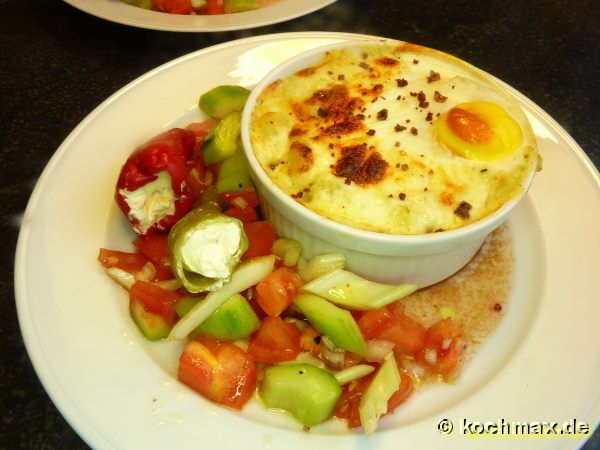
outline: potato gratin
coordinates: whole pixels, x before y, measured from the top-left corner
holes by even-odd
[[[260,94],[252,116],[251,139],[256,156],[265,171],[282,190],[304,206],[323,216],[355,228],[393,234],[421,234],[454,229],[474,222],[497,210],[507,201],[522,191],[524,184],[539,164],[534,135],[523,111],[494,80],[461,60],[440,52],[410,44],[386,45],[370,45],[345,48],[328,52],[321,62],[271,84]]]

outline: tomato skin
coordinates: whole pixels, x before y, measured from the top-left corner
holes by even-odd
[[[268,363],[274,364],[279,362],[293,360],[301,352],[301,333],[297,326],[286,322],[278,316],[267,316],[262,321],[257,331],[251,336],[248,349],[248,353],[253,360]]]
[[[145,255],[138,253],[132,253],[100,248],[99,252],[98,261],[106,268],[110,268],[115,267],[130,273],[135,273],[141,271],[143,267],[149,260]]]
[[[237,219],[244,223],[253,222],[258,220],[258,215],[255,209],[250,207],[241,208],[237,207],[231,207],[224,211],[224,214]]]
[[[154,0],[154,5],[158,10],[173,14],[190,14],[193,10],[191,0]]]
[[[207,6],[205,8],[205,13],[210,15],[217,14],[225,14],[224,5],[224,4],[223,0],[208,0]]]
[[[203,336],[198,336],[186,346],[180,358],[179,363],[178,379],[207,398],[212,401],[235,409],[240,410],[253,394],[256,386],[257,374],[256,365],[244,350],[231,343],[216,340]]]
[[[460,336],[459,329],[451,318],[447,318],[439,321],[432,325],[426,332],[426,347],[416,354],[417,361],[441,375],[446,379],[450,378],[458,372],[462,363],[462,359],[464,351],[464,343]],[[428,348],[436,352],[436,363],[433,367],[426,361],[425,354]],[[451,341],[450,345],[444,349],[444,342],[449,340]]]
[[[131,301],[139,301],[144,307],[146,311],[159,315],[172,327],[177,321],[177,315],[174,308],[175,303],[181,299],[181,295],[175,292],[167,291],[151,283],[140,281],[136,281],[130,289],[130,295]]]
[[[411,377],[404,373],[400,372],[401,381],[400,388],[392,395],[388,401],[388,405],[387,414],[392,413],[396,408],[410,397],[414,390],[414,384]]]
[[[302,286],[302,282],[299,276],[293,269],[286,267],[281,267],[272,272],[266,277],[256,286],[257,298],[258,303],[265,312],[271,316],[277,316],[290,306]]]
[[[175,278],[171,270],[171,263],[170,252],[168,246],[168,235],[157,235],[159,234],[137,239],[133,244],[147,257],[154,263],[156,271],[155,281],[160,281]]]
[[[255,222],[244,223],[244,230],[249,242],[249,246],[242,258],[244,261],[258,256],[263,256],[271,254],[272,247],[276,237],[275,232],[270,224],[265,221],[257,221]]]
[[[247,203],[247,207],[251,208],[255,208],[259,206],[259,200],[256,192],[252,191],[231,191],[218,194],[218,199],[228,207],[233,207],[236,205],[232,202],[237,198],[241,198]]]

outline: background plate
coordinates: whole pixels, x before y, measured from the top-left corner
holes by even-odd
[[[522,95],[509,88],[530,117],[544,160],[544,169],[537,177],[527,199],[508,220],[516,250],[516,269],[512,296],[505,320],[468,367],[457,385],[439,387],[416,395],[402,410],[382,421],[381,432],[367,439],[333,423],[304,434],[288,419],[269,414],[250,404],[241,415],[211,404],[181,385],[171,376],[174,350],[168,344],[150,345],[143,340],[128,316],[126,294],[106,277],[95,258],[100,246],[124,249],[133,237],[112,202],[112,190],[121,165],[134,147],[162,130],[200,117],[195,105],[199,94],[219,83],[240,84],[251,87],[272,67],[294,54],[316,46],[362,36],[333,33],[292,33],[239,40],[193,53],[151,71],[107,99],[71,133],[48,164],[35,189],[24,216],[15,262],[15,285],[19,319],[26,346],[37,373],[53,401],[77,432],[94,448],[162,448],[170,446],[216,445],[218,449],[265,448],[373,448],[402,445],[465,449],[479,447],[483,441],[461,435],[460,420],[586,421],[594,428],[600,416],[600,342],[597,331],[600,304],[597,300],[597,269],[600,265],[600,184],[598,174],[576,143],[545,113]],[[583,439],[527,439],[527,448],[578,447]],[[437,421],[445,417],[455,422],[455,432],[448,437],[437,432]],[[486,448],[515,448],[513,439],[485,439]],[[212,67],[210,76],[203,68]]]
[[[256,10],[233,14],[215,15],[179,15],[156,12],[132,6],[118,0],[64,0],[64,1],[85,12],[110,21],[131,26],[157,30],[187,32],[207,32],[236,30],[259,27],[289,20],[312,12],[332,3],[336,0],[283,0],[263,8]]]

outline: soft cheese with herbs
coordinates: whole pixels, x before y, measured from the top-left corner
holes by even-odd
[[[422,234],[459,228],[487,216],[522,191],[525,182],[538,165],[538,155],[532,130],[522,110],[497,83],[469,65],[447,54],[410,44],[354,46],[328,52],[322,61],[268,86],[259,96],[252,116],[251,139],[254,151],[264,170],[279,187],[298,202],[321,215],[359,229],[395,234]]]

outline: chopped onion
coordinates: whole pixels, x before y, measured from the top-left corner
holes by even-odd
[[[334,374],[336,379],[340,385],[344,385],[361,378],[373,372],[376,369],[372,366],[364,364],[360,364],[358,365],[352,366],[342,370]]]
[[[170,291],[174,291],[182,287],[182,284],[180,280],[176,279],[172,279],[168,280],[160,281],[152,283],[160,287],[165,290]]]
[[[151,262],[147,262],[140,271],[134,274],[135,280],[138,281],[151,282],[154,278],[156,274],[156,270],[154,266]]]
[[[401,362],[403,369],[411,374],[415,380],[419,380],[423,378],[429,371],[422,365],[417,362],[412,358],[403,358]]]
[[[239,208],[243,209],[247,207],[248,207],[248,202],[242,197],[235,197],[231,202],[233,205]]]
[[[325,363],[320,359],[308,352],[303,352],[299,354],[294,360],[281,362],[278,364],[283,365],[299,364],[303,363],[310,364],[323,369],[325,368]]]
[[[437,363],[437,350],[434,348],[426,348],[425,351],[424,358],[427,363],[431,366],[435,366]]]
[[[322,349],[322,357],[328,367],[338,370],[344,368],[345,358],[345,351],[342,349],[336,348],[333,342],[328,338],[328,337],[324,336],[320,339],[323,344]]]
[[[112,267],[105,270],[106,273],[114,280],[125,289],[130,290],[133,285],[136,281],[134,275],[130,273],[116,267]]]
[[[378,362],[383,361],[388,354],[392,351],[394,347],[394,343],[390,341],[377,339],[376,339],[366,341],[367,349],[367,353],[365,359],[369,362]]]
[[[299,273],[304,282],[309,282],[336,269],[344,269],[346,261],[345,255],[338,253],[329,253],[327,254],[317,255],[307,262],[305,259],[303,262],[298,261]]]
[[[446,338],[444,338],[441,347],[444,351],[445,350],[449,349],[452,343],[452,339]]]
[[[284,320],[285,322],[295,324],[301,332],[305,331],[309,326],[309,324],[305,321],[292,317],[286,317]]]

